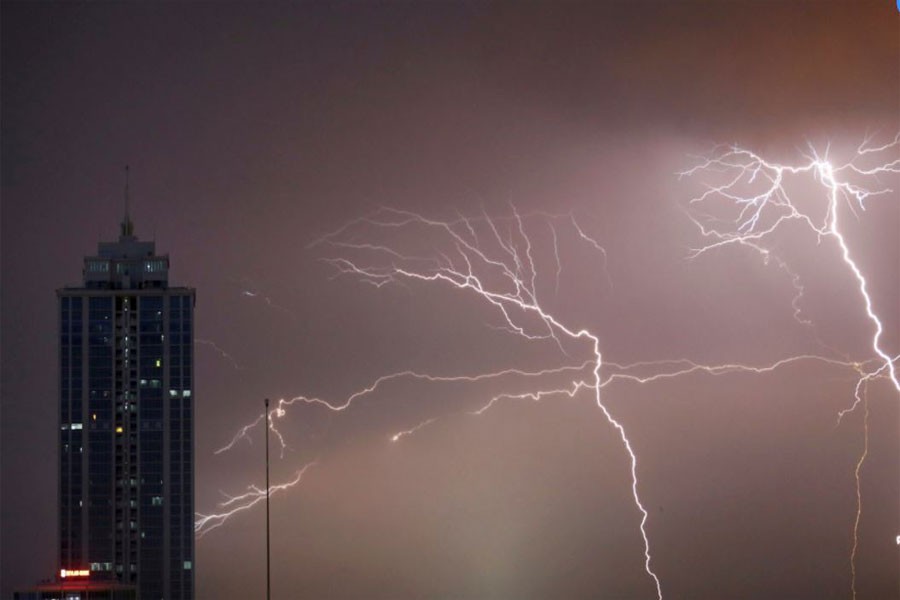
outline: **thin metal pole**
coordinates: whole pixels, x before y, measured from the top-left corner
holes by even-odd
[[[266,450],[265,454],[266,458],[266,568],[267,572],[266,577],[266,582],[267,586],[266,595],[267,600],[270,600],[270,593],[271,589],[270,584],[270,525],[269,500],[269,435],[268,435],[270,423],[269,410],[269,399],[266,397],[265,402],[266,426],[265,441]]]

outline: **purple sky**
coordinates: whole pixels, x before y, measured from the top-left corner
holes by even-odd
[[[196,346],[196,507],[201,512],[263,480],[261,430],[226,454],[212,454],[261,411],[263,397],[315,396],[338,403],[383,375],[409,369],[444,376],[553,368],[591,358],[576,344],[567,357],[551,340],[526,340],[497,329],[501,315],[481,298],[435,282],[375,287],[336,272],[328,257],[385,265],[384,254],[310,242],[386,205],[444,221],[486,213],[509,226],[512,205],[525,216],[543,304],[568,325],[596,333],[606,362],[671,360],[764,365],[802,353],[863,362],[872,358],[872,324],[834,241],[790,228],[765,241],[805,286],[800,308],[812,327],[794,321],[792,277],[752,249],[735,245],[687,260],[704,241],[684,210],[704,179],[677,177],[717,143],[738,143],[774,160],[802,163],[809,144],[846,158],[868,133],[885,144],[900,130],[900,17],[892,2],[783,2],[459,3],[136,3],[2,3],[2,414],[1,597],[53,573],[56,542],[56,287],[80,282],[81,258],[118,234],[125,164],[130,164],[135,232],[171,256],[173,284],[197,287],[196,338],[216,343]],[[272,464],[272,483],[289,480],[304,463],[317,459],[300,484],[272,498],[274,598],[654,598],[654,581],[645,573],[639,513],[632,498],[628,454],[591,393],[499,403],[477,418],[468,414],[502,391],[521,393],[540,385],[512,378],[472,384],[395,380],[341,413],[296,404],[278,424],[290,448]],[[854,474],[864,446],[862,407],[835,426],[838,412],[853,402],[854,370],[812,359],[762,374],[692,375],[642,385],[619,380],[602,390],[604,403],[625,428],[636,455],[654,570],[667,598],[851,598],[850,556],[857,499]],[[883,377],[868,386],[869,450],[860,472],[862,505],[856,562],[858,599],[896,597],[900,583],[900,396]],[[864,213],[841,212],[847,237],[885,327],[882,345],[892,357],[900,351],[900,193],[871,198]],[[257,505],[197,541],[197,598],[259,598],[265,588],[263,512]],[[446,238],[416,225],[388,231],[365,225],[347,230],[336,242],[382,244],[431,258],[448,247]],[[824,197],[813,177],[798,177],[790,189],[811,208]],[[570,213],[607,254],[592,249],[567,222],[541,215]],[[431,419],[427,427],[392,444],[389,436]],[[900,190],[897,173],[882,175],[876,185]],[[560,274],[556,262],[550,223],[556,223]]]

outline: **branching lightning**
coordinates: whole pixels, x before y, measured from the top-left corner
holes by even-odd
[[[875,147],[867,137],[859,146],[849,161],[836,164],[829,159],[828,148],[822,155],[811,146],[806,162],[798,165],[786,165],[768,161],[752,151],[735,146],[720,149],[717,153],[681,175],[688,176],[716,172],[726,180],[723,184],[709,186],[703,194],[690,200],[690,206],[698,208],[722,200],[737,212],[732,218],[724,220],[695,216],[691,217],[704,236],[714,240],[691,253],[693,257],[732,244],[748,245],[768,259],[772,252],[762,246],[765,239],[789,222],[802,223],[816,236],[818,242],[829,239],[837,243],[843,264],[855,281],[868,319],[874,328],[870,346],[877,358],[876,369],[865,370],[858,364],[858,377],[851,405],[838,413],[837,422],[863,404],[865,410],[863,421],[864,448],[854,471],[857,503],[852,535],[850,559],[852,596],[856,598],[856,564],[862,503],[860,472],[869,450],[867,385],[873,379],[884,375],[900,393],[900,386],[895,365],[900,356],[891,357],[883,346],[884,325],[874,308],[867,279],[853,257],[840,223],[841,208],[846,207],[850,212],[865,211],[867,199],[893,191],[885,187],[870,189],[854,182],[854,178],[878,181],[879,175],[900,174],[900,157],[896,157],[900,144],[900,133],[891,142]],[[825,196],[820,218],[799,209],[785,188],[787,176],[811,174],[816,182],[824,188]],[[803,290],[798,277],[778,258],[779,264],[791,277],[797,294],[793,301],[795,319],[799,319]],[[867,166],[859,165],[866,160],[874,163]]]
[[[900,356],[891,356],[883,345],[883,325],[873,306],[867,279],[855,261],[838,220],[843,208],[865,211],[867,199],[890,192],[885,188],[867,189],[852,180],[900,173],[900,158],[860,167],[900,148],[900,135],[883,146],[860,145],[851,161],[836,165],[813,149],[805,162],[795,166],[770,162],[751,151],[736,147],[721,148],[681,176],[716,176],[726,180],[689,201],[688,215],[709,243],[690,252],[693,259],[729,245],[739,245],[759,254],[767,262],[772,261],[788,276],[794,292],[790,302],[795,321],[812,329],[813,325],[803,312],[804,290],[800,275],[766,244],[768,237],[791,221],[807,226],[818,242],[832,240],[840,249],[841,265],[855,281],[868,320],[872,325],[872,357],[854,361],[819,341],[820,345],[842,358],[812,354],[791,356],[760,365],[735,363],[703,364],[687,359],[659,360],[621,364],[602,360],[601,333],[570,323],[551,308],[565,268],[558,241],[567,234],[602,256],[602,268],[611,289],[604,248],[583,230],[573,215],[524,214],[511,207],[511,217],[461,216],[444,222],[404,210],[385,208],[350,222],[313,242],[309,247],[326,247],[338,253],[321,259],[334,269],[335,277],[349,277],[378,288],[388,285],[434,285],[479,298],[500,320],[488,326],[533,343],[552,343],[561,353],[558,365],[534,371],[514,368],[470,374],[435,374],[406,370],[384,375],[337,401],[302,395],[279,400],[269,415],[270,427],[284,454],[286,439],[276,425],[293,405],[306,405],[336,412],[348,410],[356,401],[385,392],[392,381],[413,380],[435,384],[492,382],[510,390],[494,395],[468,414],[480,416],[501,400],[539,400],[561,394],[572,398],[588,392],[622,442],[628,460],[633,501],[639,516],[638,528],[643,542],[644,570],[662,599],[662,586],[654,569],[647,527],[648,513],[639,493],[638,458],[628,434],[605,403],[605,390],[617,383],[643,385],[698,374],[721,376],[737,373],[762,374],[803,361],[816,362],[851,371],[856,383],[852,405],[839,412],[838,419],[864,404],[866,413],[865,448],[856,466],[857,506],[851,561],[854,596],[861,497],[858,478],[868,451],[868,410],[866,387],[873,379],[886,379],[900,392],[895,365]],[[785,190],[786,178],[808,175],[826,191],[820,216],[803,212]],[[224,524],[232,515],[252,507],[266,491],[252,485],[245,494],[228,498],[219,506],[227,511],[197,517],[198,536]],[[548,283],[539,275],[531,219],[542,219],[551,234],[554,280]],[[262,414],[242,428],[216,454],[232,450],[241,440],[251,443],[251,433],[266,417]],[[432,417],[386,436],[394,443],[433,425],[440,417]],[[410,232],[418,240],[423,232],[431,247],[425,254],[402,241]],[[723,201],[731,216],[725,219],[702,213],[711,205],[719,211]],[[308,464],[290,482],[274,487],[281,491],[298,484]]]
[[[692,258],[733,243],[748,246],[769,257],[770,251],[761,246],[764,239],[789,222],[798,222],[807,226],[820,242],[824,239],[832,239],[838,244],[843,262],[856,281],[868,319],[873,323],[872,349],[882,361],[896,390],[900,393],[900,384],[893,361],[882,346],[883,323],[874,310],[868,290],[868,282],[852,256],[844,235],[839,226],[841,207],[846,204],[850,210],[865,210],[867,198],[892,192],[889,188],[868,189],[851,181],[851,176],[876,179],[880,175],[900,173],[900,158],[887,158],[875,166],[861,167],[857,163],[869,157],[881,157],[900,148],[900,133],[890,143],[880,146],[870,146],[867,139],[860,145],[850,161],[836,165],[829,160],[827,151],[822,155],[812,147],[805,163],[798,165],[785,165],[768,161],[752,151],[735,146],[720,149],[716,154],[679,175],[690,176],[715,172],[725,179],[725,183],[710,186],[703,194],[690,200],[690,206],[699,208],[722,199],[737,212],[732,218],[723,220],[690,216],[705,238],[713,238],[713,242],[692,251]],[[784,186],[787,176],[809,174],[825,189],[825,203],[821,218],[800,210]],[[792,302],[797,316],[802,286]],[[791,275],[797,290],[797,277]],[[762,187],[756,192],[754,186]]]
[[[513,207],[513,217],[505,226],[486,216],[476,222],[463,216],[455,222],[438,221],[405,211],[392,210],[384,216],[387,220],[368,219],[364,223],[377,228],[395,228],[409,225],[432,231],[444,237],[448,251],[438,253],[433,267],[420,260],[413,261],[403,260],[401,252],[389,253],[390,262],[361,262],[345,257],[326,260],[340,273],[379,285],[401,281],[442,284],[475,295],[494,308],[501,318],[502,327],[529,341],[551,338],[564,356],[569,356],[576,348],[589,353],[590,385],[575,383],[573,389],[563,388],[541,391],[541,395],[560,393],[574,394],[581,387],[593,389],[595,401],[607,420],[617,431],[629,456],[633,499],[641,515],[639,528],[644,544],[644,568],[656,587],[658,598],[662,597],[661,584],[651,565],[650,545],[646,530],[648,514],[640,499],[638,488],[637,457],[624,428],[614,417],[603,402],[600,392],[602,359],[599,336],[587,329],[567,325],[540,302],[532,241],[526,231],[525,218]],[[573,217],[572,223],[579,237],[605,253],[597,242],[585,234]],[[399,217],[399,221],[391,221],[389,217]]]
[[[195,533],[199,539],[211,531],[221,526],[230,518],[238,513],[248,510],[266,498],[266,489],[251,484],[245,493],[235,496],[230,496],[223,493],[226,499],[219,504],[219,508],[226,509],[221,512],[207,514],[197,513],[195,521]],[[269,495],[272,496],[299,484],[307,470],[316,465],[316,461],[305,465],[297,471],[294,478],[284,483],[269,486]]]

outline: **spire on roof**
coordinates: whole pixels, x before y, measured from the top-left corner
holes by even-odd
[[[124,217],[121,226],[121,238],[133,237],[134,226],[130,218],[129,209],[130,198],[129,189],[129,166],[125,165],[125,181],[124,204]]]

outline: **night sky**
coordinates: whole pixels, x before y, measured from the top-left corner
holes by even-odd
[[[262,413],[262,398],[316,397],[337,405],[385,375],[408,370],[443,377],[559,368],[592,359],[584,344],[522,338],[504,329],[503,315],[482,297],[439,281],[376,282],[343,272],[339,257],[375,268],[431,265],[455,246],[440,229],[415,222],[391,228],[403,210],[447,223],[466,216],[492,256],[503,256],[503,240],[526,256],[514,215],[521,215],[541,304],[567,325],[596,334],[605,363],[671,360],[762,366],[800,355],[817,355],[762,373],[692,374],[645,383],[618,379],[601,390],[603,403],[624,428],[634,451],[653,568],[666,598],[852,598],[851,560],[859,471],[861,507],[855,563],[858,599],[900,598],[900,394],[883,375],[868,382],[866,401],[837,425],[837,413],[851,405],[859,374],[838,362],[878,365],[862,296],[833,239],[791,227],[763,241],[776,260],[738,243],[689,258],[704,243],[689,202],[721,175],[678,177],[721,144],[738,144],[774,161],[804,164],[811,147],[846,160],[868,135],[874,145],[890,143],[900,129],[900,16],[893,1],[842,2],[391,3],[2,3],[2,506],[0,597],[52,575],[56,559],[57,379],[56,288],[80,282],[82,257],[118,235],[127,163],[136,234],[171,256],[170,283],[196,287],[196,509],[202,513],[264,481],[261,428],[223,454],[213,454]],[[655,583],[644,569],[644,551],[626,447],[589,390],[532,400],[507,398],[474,416],[494,395],[565,386],[571,375],[509,376],[473,382],[393,378],[340,412],[296,402],[276,424],[288,448],[273,441],[272,484],[290,481],[302,466],[315,460],[298,485],[272,497],[272,577],[274,598],[656,598]],[[900,355],[900,191],[870,197],[864,210],[841,204],[846,237],[885,329],[880,343],[890,357]],[[197,598],[255,598],[265,591],[265,513],[258,504],[196,540]],[[811,175],[790,181],[798,203],[821,210],[823,187]],[[872,187],[900,189],[897,170],[867,180]],[[541,334],[540,323],[524,314],[518,322]],[[393,444],[392,434],[428,424]],[[795,317],[796,282],[804,288]]]

